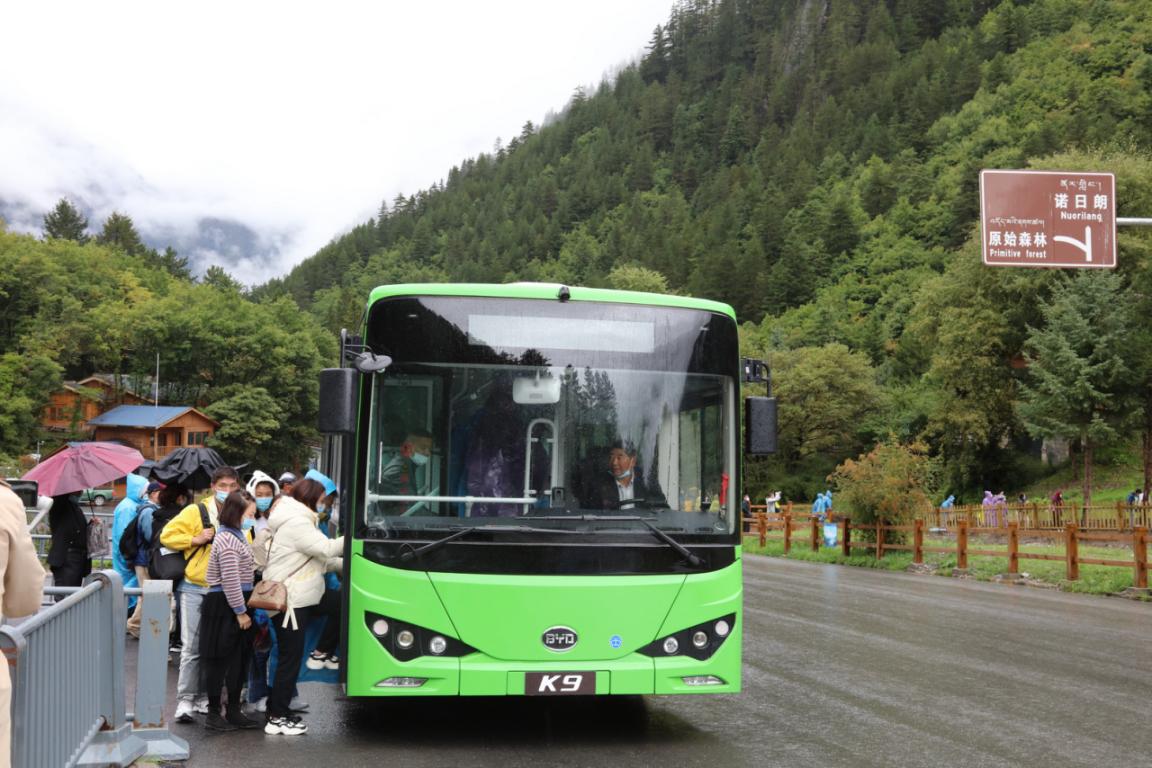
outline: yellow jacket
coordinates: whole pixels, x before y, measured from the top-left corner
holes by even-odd
[[[186,559],[185,580],[197,586],[207,589],[206,574],[211,547],[211,543],[196,547],[191,542],[192,538],[201,533],[204,529],[198,505],[194,503],[186,507],[165,525],[161,534],[160,542],[163,547],[173,550],[183,551]],[[212,528],[218,527],[218,511],[215,496],[210,496],[200,503],[205,505]]]

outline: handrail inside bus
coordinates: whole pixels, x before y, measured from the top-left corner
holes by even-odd
[[[367,498],[369,502],[383,501],[388,502],[414,502],[418,501],[439,502],[517,504],[536,504],[536,498],[472,496],[402,495],[382,495],[369,492]]]

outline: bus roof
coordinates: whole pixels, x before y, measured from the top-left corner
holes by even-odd
[[[399,296],[453,296],[557,300],[561,288],[568,287],[570,301],[596,302],[649,305],[702,310],[727,315],[735,322],[735,312],[730,305],[716,301],[680,296],[641,292],[570,286],[554,283],[519,282],[504,284],[460,283],[423,283],[384,285],[373,289],[368,300],[369,307],[381,299]]]

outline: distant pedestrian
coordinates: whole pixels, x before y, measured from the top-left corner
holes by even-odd
[[[8,484],[0,479],[0,613],[7,619],[23,617],[37,612],[43,597],[44,569],[40,563],[28,528],[24,504]],[[0,664],[0,768],[11,768],[11,685],[9,664]]]

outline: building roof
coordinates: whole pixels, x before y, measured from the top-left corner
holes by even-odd
[[[116,426],[146,428],[159,428],[190,411],[194,411],[207,420],[216,423],[213,419],[188,406],[121,405],[106,412],[88,421],[88,426]]]

